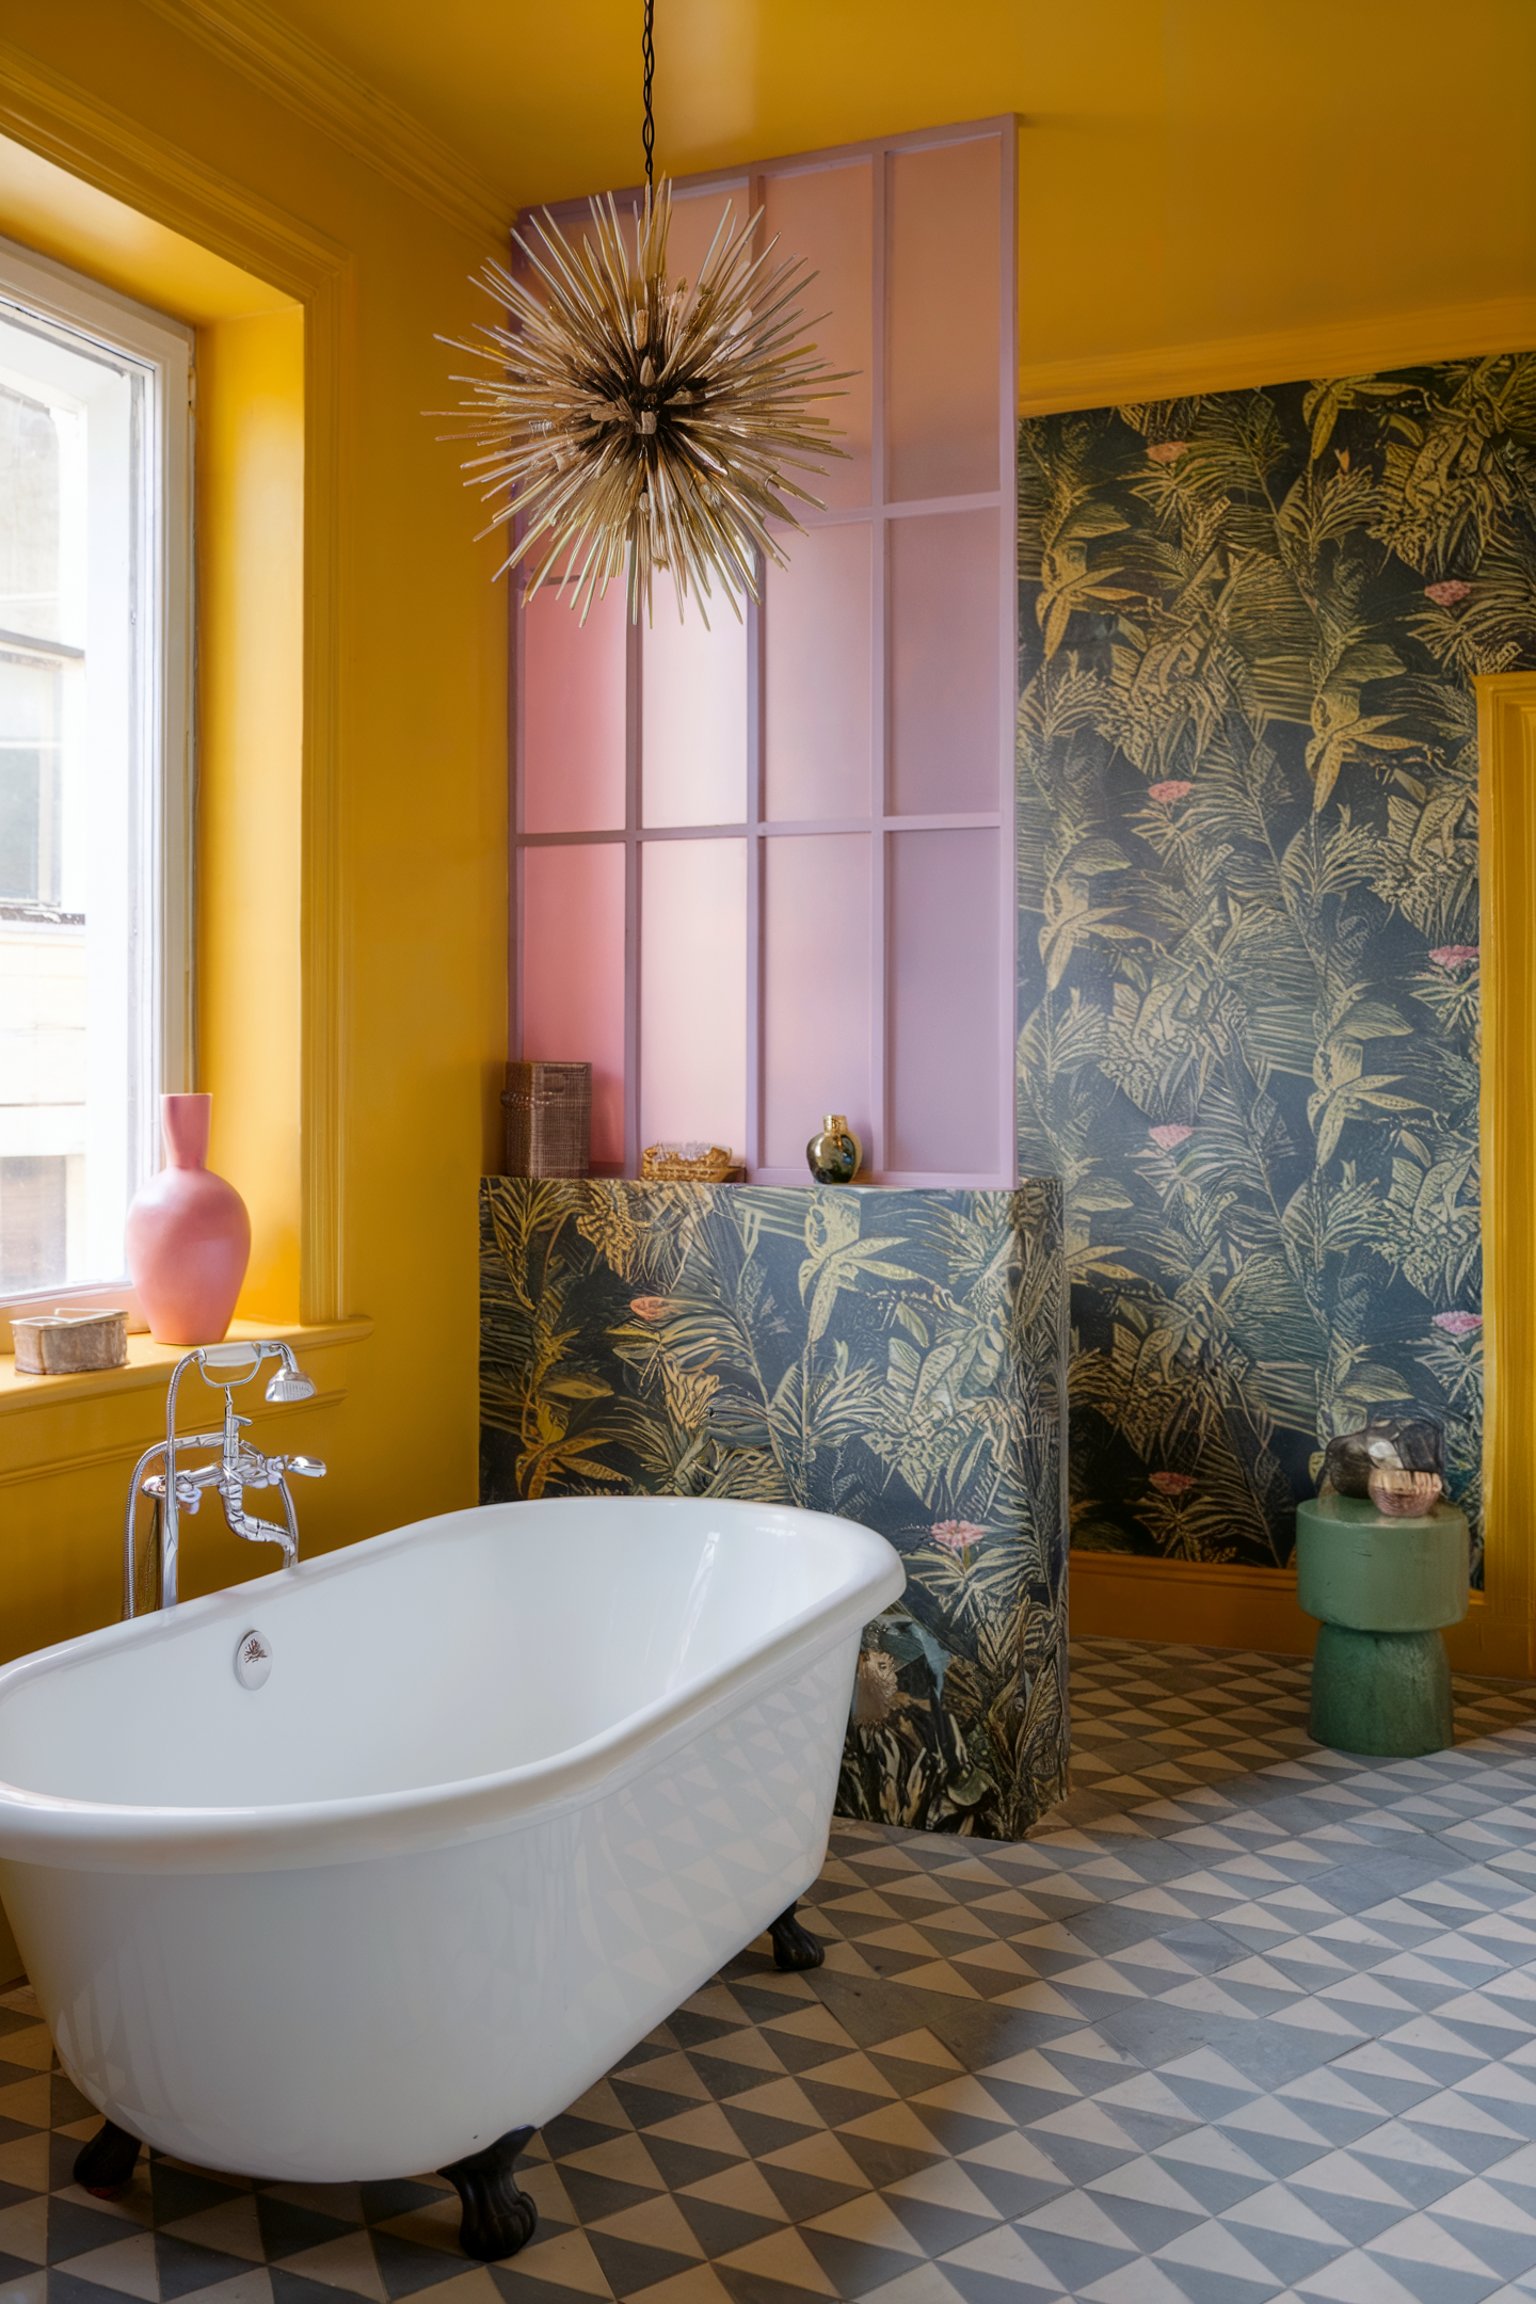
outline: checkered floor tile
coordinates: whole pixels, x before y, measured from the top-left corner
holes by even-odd
[[[71,2160],[95,2118],[52,2064],[49,2039],[25,1989],[0,2000],[0,2304],[337,2304],[340,2297],[504,2304],[800,2304],[827,2298],[904,2304],[1496,2304],[1536,2298],[1536,1689],[1463,1683],[1458,1749],[1426,1760],[1374,1764],[1319,1750],[1305,1739],[1305,1671],[1288,1660],[1090,1642],[1074,1656],[1075,1794],[1022,1846],[1003,1846],[840,1823],[808,1916],[828,1940],[823,1970],[781,1977],[760,1944],[735,1961],[532,2145],[525,2178],[542,2219],[531,2246],[506,2266],[470,2267],[454,2248],[455,2202],[439,2178],[345,2187],[258,2185],[155,2158],[117,2201],[97,2202],[70,2183]]]

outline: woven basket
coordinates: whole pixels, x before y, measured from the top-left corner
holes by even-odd
[[[510,1175],[543,1179],[584,1178],[589,1172],[592,1067],[589,1063],[534,1060],[509,1063],[508,1084],[502,1098],[506,1124],[506,1172]]]
[[[642,1180],[676,1182],[713,1183],[729,1181],[739,1174],[739,1164],[731,1151],[713,1144],[695,1156],[688,1156],[672,1145],[657,1144],[644,1149],[641,1160]]]

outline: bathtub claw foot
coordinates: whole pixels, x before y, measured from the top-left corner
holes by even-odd
[[[84,2144],[76,2157],[73,2168],[74,2182],[96,2197],[109,2198],[124,2189],[131,2181],[141,2147],[140,2141],[107,2118],[98,2132]]]
[[[771,1925],[769,1930],[776,1967],[782,1971],[800,1971],[814,1969],[823,1964],[825,1954],[822,1942],[807,1930],[797,1917],[797,1905],[793,1903]]]
[[[493,2262],[515,2255],[531,2238],[537,2222],[536,2204],[516,2183],[515,2162],[533,2133],[531,2126],[511,2130],[490,2145],[439,2171],[458,2192],[462,2208],[460,2243],[466,2255],[480,2261]]]

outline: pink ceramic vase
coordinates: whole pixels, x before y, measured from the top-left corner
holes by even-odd
[[[232,1317],[249,1259],[251,1236],[248,1212],[237,1190],[205,1167],[209,1136],[211,1096],[190,1093],[164,1095],[161,1116],[168,1165],[139,1192],[129,1209],[126,1224],[127,1264],[153,1337],[160,1342],[191,1346],[222,1341]]]

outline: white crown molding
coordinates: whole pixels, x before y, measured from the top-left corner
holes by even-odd
[[[1022,361],[1019,372],[1019,411],[1023,416],[1082,410],[1339,375],[1371,373],[1432,362],[1536,347],[1536,298],[1529,295],[1304,326],[1249,336],[1054,361]]]
[[[262,0],[143,0],[143,4],[419,201],[475,235],[505,239],[512,206],[453,146],[371,85]]]

